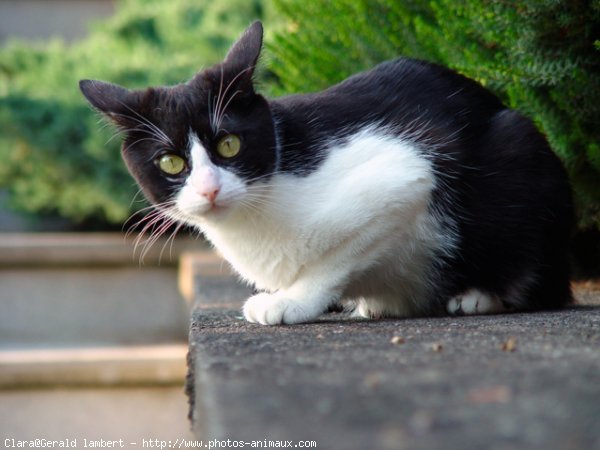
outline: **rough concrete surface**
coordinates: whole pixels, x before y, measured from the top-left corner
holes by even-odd
[[[330,314],[311,324],[269,327],[246,323],[237,308],[248,293],[229,277],[199,277],[198,302],[192,321],[189,382],[192,419],[197,435],[206,439],[315,441],[322,449],[600,449],[600,292],[595,284],[578,288],[578,297],[586,303],[561,311],[489,316],[368,321],[349,319],[341,314]]]

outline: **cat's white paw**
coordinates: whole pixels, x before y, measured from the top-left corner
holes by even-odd
[[[496,296],[474,289],[470,289],[464,293],[454,297],[447,302],[447,312],[452,315],[466,315],[489,314],[493,314],[507,312],[507,308],[503,304],[501,300]]]
[[[249,298],[244,305],[243,312],[245,317],[248,321],[265,325],[290,324],[305,322],[316,318],[321,312],[315,312],[310,308],[296,300],[283,297],[276,294],[260,293]]]

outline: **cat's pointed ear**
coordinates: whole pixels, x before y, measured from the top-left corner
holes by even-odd
[[[122,125],[122,118],[127,114],[127,110],[131,108],[130,104],[132,100],[131,91],[123,87],[110,83],[93,80],[81,80],[79,83],[80,90],[94,108],[104,114],[118,125]]]
[[[223,63],[223,68],[227,71],[229,75],[240,87],[252,89],[252,79],[257,62],[260,55],[263,41],[263,27],[261,21],[255,21],[247,28],[243,34],[233,45],[227,54]]]

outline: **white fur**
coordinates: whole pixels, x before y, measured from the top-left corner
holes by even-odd
[[[246,185],[238,177],[212,164],[199,144],[193,144],[191,181],[199,167],[210,164],[218,170],[222,185],[214,207],[199,198],[190,180],[178,195],[177,204],[187,221],[200,227],[206,236],[244,279],[269,292],[250,297],[244,307],[244,315],[248,320],[265,324],[296,323],[314,319],[334,301],[344,298],[359,300],[358,314],[369,317],[388,315],[410,315],[419,310],[419,302],[426,301],[430,289],[434,250],[451,251],[455,243],[454,234],[443,228],[428,206],[435,181],[431,164],[411,142],[389,136],[372,126],[358,132],[343,144],[332,142],[326,159],[317,170],[305,177],[283,174],[274,175],[268,181]]]

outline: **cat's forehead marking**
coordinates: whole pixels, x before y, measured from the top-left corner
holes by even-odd
[[[192,131],[189,135],[190,149],[190,158],[192,166],[192,169],[204,166],[213,166],[213,163],[211,161],[207,150],[200,141],[196,135]]]

